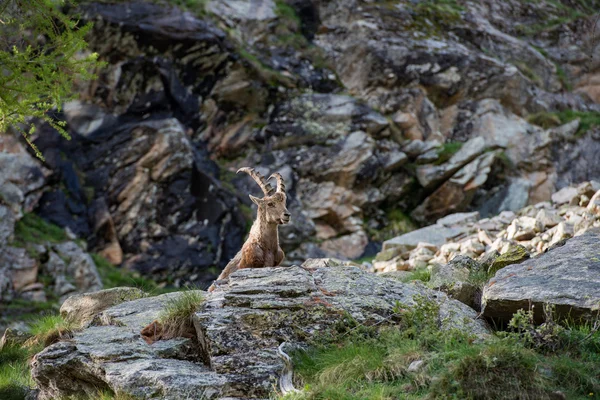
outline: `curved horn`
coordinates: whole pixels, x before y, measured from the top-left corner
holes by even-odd
[[[244,172],[250,175],[261,188],[265,196],[269,196],[273,194],[274,190],[272,187],[265,179],[261,174],[252,168],[244,167],[240,169],[235,173]]]
[[[270,180],[271,178],[275,178],[277,182],[277,187],[276,191],[281,193],[286,194],[286,189],[283,177],[282,176],[280,173],[274,173],[267,179]]]

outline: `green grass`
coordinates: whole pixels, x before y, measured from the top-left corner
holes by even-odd
[[[179,7],[186,9],[195,14],[201,16],[205,15],[206,11],[206,5],[209,0],[168,0],[168,2]]]
[[[514,65],[520,70],[523,75],[533,82],[538,85],[542,85],[543,83],[542,79],[541,78],[527,63],[523,62],[515,62]]]
[[[285,1],[281,0],[275,0],[276,7],[275,12],[281,18],[287,22],[291,22],[296,25],[293,29],[297,29],[301,26],[301,21],[294,8],[286,3]]]
[[[576,119],[580,119],[580,125],[577,132],[577,136],[582,136],[591,129],[600,126],[600,112],[593,111],[587,112],[568,110],[556,112],[542,112],[530,115],[528,121],[533,124],[540,126],[545,129],[558,126],[572,121]]]
[[[600,392],[600,333],[589,325],[571,325],[555,331],[553,351],[531,346],[529,342],[523,340],[522,332],[503,332],[483,341],[475,341],[469,335],[456,331],[439,331],[437,319],[438,305],[425,299],[418,299],[419,305],[413,310],[404,310],[398,325],[380,329],[378,334],[365,335],[361,333],[338,336],[338,341],[312,345],[310,349],[293,354],[296,374],[304,384],[302,393],[285,396],[286,400],[299,399],[551,399],[554,391],[561,391],[569,399],[599,398]],[[424,368],[408,373],[408,368],[414,360],[424,360]],[[406,307],[398,307],[398,311]]]
[[[90,254],[96,265],[99,274],[102,280],[105,289],[124,286],[135,287],[147,293],[154,295],[171,292],[176,289],[161,288],[152,280],[145,278],[134,272],[121,268],[116,267],[103,257],[96,253],[90,253]]]
[[[67,322],[58,314],[47,314],[30,321],[29,324],[29,333],[34,336],[25,344],[35,352],[39,352],[44,348],[60,340],[68,339],[72,337],[73,325]]]
[[[0,349],[0,399],[5,400],[23,400],[29,388],[33,387],[34,383],[29,372],[29,361],[33,355],[37,353],[47,346],[59,340],[67,339],[71,337],[71,326],[58,315],[47,314],[38,317],[29,321],[29,334],[34,335],[21,346],[9,344]]]
[[[414,270],[410,272],[410,274],[400,280],[403,282],[409,282],[417,280],[424,282],[429,282],[431,278],[431,273],[429,269],[427,268],[418,268]]]
[[[34,383],[29,373],[28,363],[29,353],[26,349],[16,346],[4,346],[0,351],[0,399],[5,400],[23,400],[27,392],[27,388],[33,387]]]
[[[39,244],[48,242],[53,243],[57,243],[68,240],[65,231],[61,228],[44,220],[40,217],[32,213],[27,213],[15,224],[15,231],[14,244],[19,247],[26,247],[28,243]]]
[[[417,2],[406,2],[412,12],[412,22],[408,28],[417,32],[435,36],[443,36],[448,28],[460,22],[462,18],[461,14],[465,9],[455,0],[425,0]]]
[[[381,241],[389,239],[417,229],[417,226],[413,220],[403,211],[399,209],[391,209],[386,212],[386,215],[388,224],[382,229],[372,229],[366,226],[365,229],[371,238],[371,240],[377,241]]]
[[[556,67],[556,73],[559,80],[563,88],[568,91],[572,91],[573,87],[573,86],[568,77],[565,70],[557,63],[555,63]]]
[[[460,142],[447,142],[439,149],[438,154],[438,158],[434,164],[439,165],[443,164],[446,162],[455,154],[461,149],[464,143]]]
[[[204,300],[204,295],[199,291],[186,289],[181,294],[175,298],[168,300],[158,319],[163,328],[164,335],[167,337],[178,337],[182,336],[187,332],[193,330],[192,316],[197,310]]]

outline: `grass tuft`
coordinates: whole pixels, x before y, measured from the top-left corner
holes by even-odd
[[[184,290],[178,297],[168,300],[158,319],[159,322],[162,326],[163,334],[163,338],[187,336],[185,335],[194,331],[192,317],[204,300],[204,296],[201,291],[193,290]]]
[[[49,314],[33,320],[29,323],[29,332],[34,336],[26,342],[25,346],[40,350],[61,340],[73,338],[72,337],[74,326],[66,321],[59,315]]]

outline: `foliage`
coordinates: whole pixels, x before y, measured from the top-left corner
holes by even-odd
[[[417,268],[410,272],[410,274],[400,280],[403,282],[410,282],[416,280],[418,280],[424,282],[429,282],[431,277],[431,272],[428,268],[424,267],[426,268]]]
[[[423,31],[438,35],[443,33],[445,28],[454,24],[461,20],[461,14],[465,9],[455,0],[423,0],[418,2],[409,2],[409,6],[412,13],[413,21],[412,28],[416,30]]]
[[[110,262],[100,255],[96,253],[90,253],[90,254],[96,265],[99,274],[102,280],[105,289],[123,286],[135,287],[147,293],[155,295],[165,293],[171,292],[175,289],[167,289],[159,287],[154,281],[141,276],[137,273],[121,268],[114,266]]]
[[[168,300],[158,319],[163,328],[164,336],[169,337],[178,337],[182,336],[187,332],[193,329],[192,317],[204,300],[204,297],[201,291],[187,289],[181,292],[179,296]]]
[[[547,129],[561,125],[561,120],[555,113],[545,112],[537,112],[539,113],[531,114],[528,118],[528,122],[535,125],[539,126],[545,129]]]
[[[31,0],[27,1],[7,0],[0,5],[0,103],[0,132],[12,127],[20,131],[40,159],[44,159],[42,155],[31,141],[31,136],[35,131],[33,124],[26,130],[21,126],[28,123],[26,117],[34,117],[44,120],[68,139],[70,135],[64,130],[65,123],[54,119],[46,113],[54,109],[60,110],[63,103],[73,97],[73,85],[79,80],[87,80],[94,76],[89,72],[98,66],[97,54],[85,52],[87,45],[84,38],[91,28],[91,24],[81,25],[77,20],[62,13],[58,7],[66,5],[67,0]]]
[[[301,24],[301,21],[293,7],[289,5],[282,0],[276,0],[276,12],[278,16],[288,22],[292,22],[296,25],[295,29],[299,28]]]
[[[27,213],[15,224],[15,245],[22,247],[24,247],[28,244],[39,244],[47,242],[54,243],[58,243],[67,240],[66,232],[62,228],[50,223],[33,213]]]
[[[464,143],[460,142],[447,142],[439,149],[438,154],[438,158],[435,163],[436,165],[440,165],[445,163],[455,154],[461,149]]]
[[[186,9],[198,15],[204,15],[206,7],[208,0],[169,0],[169,2],[175,5]]]
[[[576,134],[579,136],[583,135],[591,129],[600,126],[600,112],[596,111],[587,111],[589,112],[570,110],[563,110],[565,111],[553,112],[542,112],[531,115],[527,120],[531,123],[540,126],[546,129],[567,123],[579,118],[580,124]]]
[[[49,315],[44,315],[29,322],[29,333],[34,336],[26,342],[26,346],[36,350],[36,352],[48,346],[61,340],[72,338],[73,325],[67,322],[58,314],[47,314]]]
[[[377,241],[382,241],[417,229],[417,226],[411,218],[400,209],[393,208],[387,211],[386,214],[387,225],[382,229],[375,229],[365,226],[365,228],[372,240]]]
[[[575,324],[560,326],[552,319],[543,326],[533,326],[529,313],[519,312],[512,321],[510,331],[498,333],[484,340],[476,340],[467,334],[454,330],[441,332],[438,314],[439,306],[428,298],[416,297],[416,306],[396,305],[394,312],[400,316],[397,326],[389,326],[369,335],[339,335],[337,342],[327,341],[294,354],[295,370],[299,378],[305,385],[302,393],[286,396],[285,399],[437,399],[551,399],[558,390],[568,398],[594,398],[600,389],[600,323],[579,325]],[[537,341],[531,341],[522,334],[533,329],[539,333]],[[410,372],[409,367],[416,360],[424,361],[423,367]],[[553,312],[549,307],[547,317]]]
[[[23,400],[27,393],[27,388],[33,387],[33,381],[29,373],[27,360],[29,355],[28,350],[18,346],[10,345],[0,348],[0,399],[7,400]]]

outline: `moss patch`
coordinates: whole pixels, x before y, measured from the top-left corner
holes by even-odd
[[[53,243],[58,243],[68,240],[65,231],[61,228],[53,224],[46,221],[40,217],[32,213],[27,213],[15,224],[15,236],[14,245],[20,247],[26,247],[28,243],[39,244],[48,242]]]
[[[364,226],[372,241],[383,241],[412,231],[418,228],[417,226],[411,218],[400,209],[391,209],[386,212],[387,225],[382,229],[374,229]]]
[[[524,261],[530,257],[527,251],[524,246],[518,245],[510,247],[508,251],[503,254],[499,256],[493,261],[488,270],[488,273],[490,276],[495,274],[499,270],[509,265],[516,264]]]
[[[439,165],[446,163],[449,159],[461,149],[464,143],[460,142],[446,142],[438,151],[438,158],[434,164]]]

